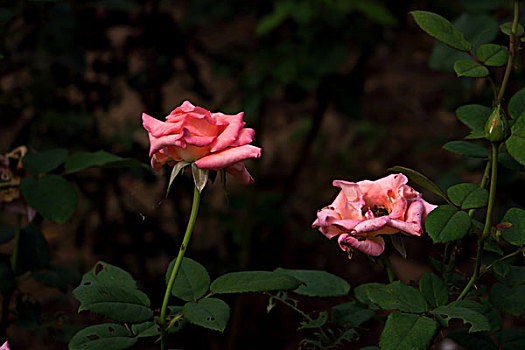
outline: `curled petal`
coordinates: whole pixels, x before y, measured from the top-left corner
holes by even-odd
[[[218,170],[227,167],[244,160],[250,158],[259,158],[261,155],[261,149],[257,147],[250,145],[245,145],[238,147],[225,149],[225,150],[205,156],[197,160],[195,163],[199,168],[204,169]]]
[[[251,143],[254,139],[254,135],[255,133],[254,129],[248,128],[243,128],[240,132],[237,140],[233,142],[230,146],[234,147],[239,146],[240,146]]]
[[[333,186],[341,188],[347,199],[349,201],[353,202],[362,200],[363,195],[360,190],[359,185],[355,183],[341,180],[334,180],[333,182]]]
[[[239,137],[240,132],[244,125],[243,118],[244,113],[242,112],[235,115],[228,115],[220,114],[219,120],[227,121],[227,125],[225,129],[218,135],[215,143],[212,147],[210,151],[215,152],[220,151],[233,144]]]
[[[161,121],[152,117],[145,113],[142,114],[143,125],[145,129],[149,132],[149,134],[157,138],[165,135],[169,135],[175,133],[180,133],[181,123],[169,123]]]
[[[201,147],[207,146],[214,142],[216,138],[216,136],[198,136],[191,133],[190,132],[185,126],[183,129],[183,138],[186,143],[194,146]]]
[[[248,185],[254,182],[254,180],[242,162],[240,162],[225,168],[226,172],[227,172],[233,175],[235,179],[244,185]]]
[[[386,216],[383,216],[372,219],[363,221],[362,222],[355,226],[352,232],[353,233],[357,235],[381,230],[383,228],[390,223],[390,217]]]
[[[339,235],[338,242],[342,250],[347,251],[349,247],[360,251],[368,255],[374,256],[378,256],[382,254],[385,248],[385,242],[383,238],[379,236],[371,238],[366,239],[361,241],[352,236],[347,234]]]

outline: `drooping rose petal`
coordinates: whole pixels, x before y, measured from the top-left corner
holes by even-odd
[[[379,236],[361,241],[347,234],[344,234],[339,236],[338,242],[342,250],[348,251],[348,247],[358,250],[368,255],[373,256],[378,256],[382,254],[385,248],[385,242],[383,238]]]
[[[261,155],[261,149],[257,147],[250,145],[246,145],[238,147],[229,148],[222,151],[205,156],[196,161],[195,163],[199,168],[204,169],[218,170],[232,165],[236,163],[244,160],[250,158],[259,158]]]
[[[234,178],[242,184],[244,185],[248,185],[254,182],[254,180],[242,162],[237,163],[230,166],[225,168],[226,172],[232,174]]]
[[[10,350],[8,342],[6,341],[0,348],[0,350]]]

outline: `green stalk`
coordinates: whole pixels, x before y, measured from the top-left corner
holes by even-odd
[[[512,67],[514,56],[516,49],[516,37],[519,15],[519,0],[514,0],[514,14],[513,21],[511,29],[509,45],[509,54],[503,80],[496,100],[496,104],[499,104],[502,99],[504,95],[505,91],[509,78]]]
[[[491,235],[492,220],[494,209],[497,180],[497,159],[499,146],[495,144],[491,144],[491,167],[490,188],[488,206],[483,233],[478,242],[478,248],[475,265],[474,272],[468,283],[458,297],[457,300],[463,299],[475,283],[480,274],[481,260],[484,246],[486,239]]]
[[[193,231],[197,216],[200,200],[200,193],[197,187],[194,185],[194,191],[193,202],[190,216],[184,237],[176,260],[168,282],[161,310],[160,316],[161,338],[161,350],[167,350],[167,340],[166,313],[169,299],[174,283],[182,262],[186,250]]]
[[[381,259],[385,267],[388,277],[390,283],[394,282],[395,280],[395,275],[393,271],[390,259],[390,256],[388,252],[385,252],[385,253],[381,255]]]

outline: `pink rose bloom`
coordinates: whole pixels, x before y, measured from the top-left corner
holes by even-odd
[[[6,341],[0,348],[0,350],[10,350],[8,342]]]
[[[253,179],[245,167],[243,161],[249,158],[259,158],[261,154],[261,149],[250,144],[254,137],[254,130],[250,128],[244,128],[243,112],[233,115],[226,115],[222,113],[213,113],[200,107],[193,106],[189,101],[185,101],[182,105],[173,110],[166,118],[165,122],[156,119],[144,113],[142,116],[144,128],[149,132],[151,166],[158,171],[164,164],[173,165],[179,161],[194,162],[197,167],[203,169],[217,170],[224,169],[242,183],[246,185],[252,183]]]
[[[354,248],[370,256],[378,256],[384,251],[385,243],[381,235],[388,235],[400,232],[409,235],[421,236],[422,232],[422,224],[429,212],[437,206],[428,203],[422,199],[422,195],[406,184],[409,180],[402,174],[393,174],[375,181],[364,180],[356,183],[339,180],[334,180],[333,185],[340,188],[340,192],[332,204],[318,211],[317,218],[312,226],[317,228],[330,239],[338,235],[338,242],[342,250],[351,254]]]

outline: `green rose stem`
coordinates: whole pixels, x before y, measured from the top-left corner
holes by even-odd
[[[391,283],[395,281],[395,275],[392,268],[389,252],[384,252],[386,253],[382,254],[380,258],[384,265],[388,276],[389,282]]]
[[[14,291],[14,287],[5,292],[3,298],[2,307],[2,311],[0,325],[0,339],[6,338],[8,324],[9,308],[10,302]],[[22,215],[18,213],[15,232],[13,252],[12,254],[11,267],[13,272],[13,276],[16,276],[16,272],[18,256],[20,235],[21,231],[21,227]]]
[[[491,167],[490,188],[488,206],[484,228],[483,232],[478,243],[478,248],[474,271],[472,276],[468,283],[458,297],[457,300],[463,299],[475,283],[480,274],[481,260],[484,246],[486,239],[490,236],[492,224],[492,220],[495,201],[497,178],[497,171],[498,153],[499,145],[493,143],[491,146]]]
[[[184,237],[176,260],[168,282],[162,306],[160,315],[161,337],[161,350],[167,350],[167,339],[166,334],[167,330],[166,323],[166,313],[169,299],[177,274],[179,270],[195,224],[199,207],[200,199],[200,193],[197,187],[194,185],[194,193],[192,207],[190,216]]]
[[[514,0],[514,16],[512,25],[511,30],[509,44],[509,54],[507,63],[502,84],[497,97],[496,104],[499,104],[502,99],[504,95],[505,91],[509,78],[514,58],[514,55],[519,44],[519,39],[516,46],[516,36],[518,24],[519,14],[519,0]]]
[[[457,242],[452,243],[448,242],[450,243],[446,243],[442,266],[444,267],[444,274],[445,280],[448,284],[453,271],[453,265],[456,252],[456,248]],[[484,189],[486,188],[490,176],[491,164],[491,159],[489,159],[486,164],[486,166],[480,183],[480,187]],[[470,209],[468,214],[471,219],[475,213],[476,209]],[[448,256],[448,263],[444,263],[447,259]],[[447,252],[448,252],[450,249],[450,257]],[[452,247],[452,249],[449,248]]]

